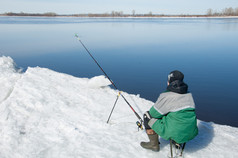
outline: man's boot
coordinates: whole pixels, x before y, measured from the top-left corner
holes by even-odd
[[[156,134],[151,134],[149,135],[148,133],[148,135],[150,142],[141,142],[140,144],[143,148],[152,150],[153,151],[159,151],[160,149],[158,137],[158,134],[154,133]]]

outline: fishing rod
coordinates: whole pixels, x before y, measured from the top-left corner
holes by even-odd
[[[106,73],[97,61],[90,52],[87,48],[83,43],[77,34],[75,34],[75,36],[82,45],[87,52],[94,61],[104,74],[114,87],[117,91],[118,90],[117,86],[114,83]],[[143,129],[142,125],[143,123],[143,121],[136,111],[134,109],[127,100],[121,93],[120,91],[119,94],[120,95],[118,95],[115,103],[114,104],[112,111],[113,111],[114,108],[119,96],[121,95],[122,97],[134,113],[139,120],[139,121],[136,122],[136,123],[138,127],[138,128]],[[109,121],[109,119],[108,119],[107,124]],[[109,118],[110,118],[111,114],[110,114]]]

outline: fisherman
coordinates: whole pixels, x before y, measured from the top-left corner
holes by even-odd
[[[171,140],[179,144],[185,143],[190,140],[194,138],[198,133],[197,122],[195,111],[195,106],[192,94],[188,92],[188,85],[183,82],[184,76],[182,72],[176,70],[171,72],[168,76],[167,89],[164,93],[161,93],[158,99],[154,105],[143,115],[145,129],[147,134],[149,138],[149,142],[141,142],[141,146],[146,149],[149,149],[155,151],[159,151],[160,147],[159,136],[167,140]]]

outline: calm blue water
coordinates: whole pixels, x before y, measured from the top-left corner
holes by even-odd
[[[92,77],[96,75],[102,75],[102,73],[74,36],[75,33],[78,33],[82,41],[98,61],[119,89],[129,93],[138,94],[142,97],[155,102],[159,94],[166,89],[166,82],[168,73],[173,70],[177,69],[181,71],[185,74],[185,82],[189,85],[189,89],[193,94],[196,104],[198,119],[206,121],[212,121],[216,123],[230,125],[238,127],[238,97],[237,92],[238,88],[238,84],[237,80],[238,76],[238,18],[213,18],[209,19],[205,18],[143,18],[137,19],[129,18],[125,19],[121,18],[55,18],[33,17],[0,17],[0,55],[10,56],[14,59],[18,66],[23,68],[39,66],[80,77]]]

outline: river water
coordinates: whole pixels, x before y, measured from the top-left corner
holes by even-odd
[[[174,70],[181,70],[185,75],[184,81],[189,85],[189,90],[193,95],[195,100],[198,119],[238,127],[238,97],[237,93],[238,85],[237,81],[238,75],[238,18],[104,18],[48,17],[3,17],[0,17],[0,55],[11,56],[17,64],[25,70],[28,66],[33,67],[38,66],[73,75],[79,77],[85,77],[89,78],[94,76],[103,74],[79,42],[74,36],[76,32],[81,40],[120,90],[135,94],[139,94],[141,97],[155,102],[160,93],[166,89],[166,82],[168,73]]]

